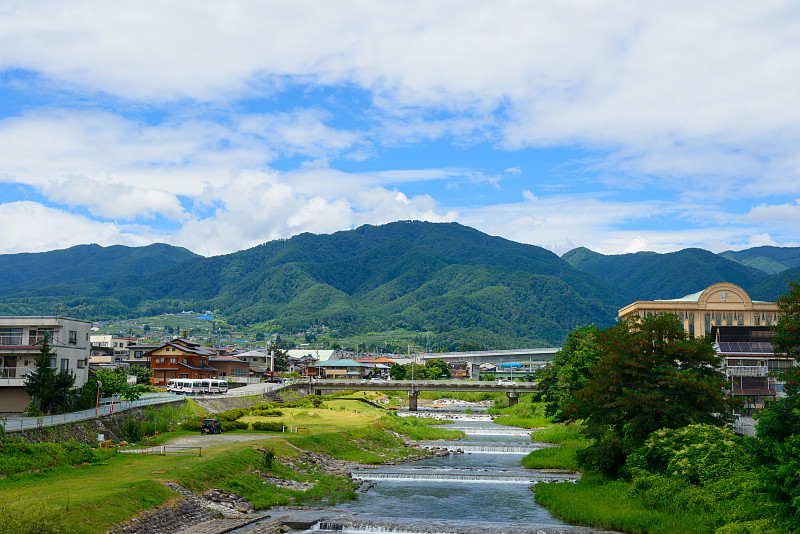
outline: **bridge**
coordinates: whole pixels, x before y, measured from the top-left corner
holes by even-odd
[[[505,392],[508,397],[510,406],[517,404],[521,392],[538,392],[538,385],[533,383],[519,382],[509,382],[501,383],[486,381],[438,380],[413,381],[409,380],[358,380],[336,379],[317,379],[308,381],[309,392],[320,395],[323,391],[338,390],[377,391],[404,391],[408,392],[409,411],[417,411],[417,400],[419,391],[459,392]]]
[[[521,349],[458,352],[438,353],[426,353],[415,355],[424,362],[427,360],[439,358],[445,361],[464,361],[476,364],[488,363],[495,364],[506,362],[547,361],[552,361],[555,355],[562,347],[549,347],[545,348]]]

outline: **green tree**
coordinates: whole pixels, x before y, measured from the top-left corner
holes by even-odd
[[[795,522],[795,526],[800,527],[800,367],[794,367],[776,374],[784,383],[785,397],[769,403],[759,416],[756,431],[758,442],[756,453],[759,475],[765,491],[773,501],[786,508],[786,517]],[[778,299],[777,303],[782,313],[773,329],[775,333],[772,343],[776,355],[788,354],[796,360],[800,357],[800,283],[791,282],[789,292]]]
[[[289,367],[288,355],[286,350],[279,348],[278,344],[275,343],[270,346],[270,352],[273,358],[273,371],[278,372],[284,372],[288,371]]]
[[[451,378],[451,374],[446,362],[441,359],[437,358],[426,361],[425,365],[426,373],[428,378],[434,380]]]
[[[780,354],[784,353],[796,359],[800,358],[800,282],[789,282],[790,291],[777,299],[776,303],[782,312],[773,328],[775,334],[772,340],[772,344],[776,354]]]
[[[756,433],[758,444],[756,451],[756,461],[762,486],[772,500],[785,508],[787,518],[795,520],[795,526],[800,527],[800,367],[795,367],[782,373],[781,378],[785,381],[784,388],[787,396],[769,404],[766,409],[759,415]]]
[[[397,364],[394,364],[390,369],[389,374],[391,379],[396,380],[406,380],[406,366]]]
[[[75,377],[71,372],[61,371],[57,374],[50,364],[56,356],[51,350],[49,334],[46,332],[41,343],[40,350],[34,361],[35,369],[27,374],[24,389],[33,399],[32,405],[35,413],[59,412],[64,410],[69,402],[71,389],[74,385]]]
[[[554,358],[552,364],[536,371],[535,378],[539,386],[539,391],[534,397],[534,401],[545,401],[545,414],[559,422],[565,420],[565,408],[574,401],[574,393],[585,386],[590,377],[591,370],[600,358],[597,349],[596,336],[599,330],[595,325],[587,325],[577,328],[569,333],[565,342]]]
[[[593,467],[610,476],[618,476],[629,454],[642,445],[651,432],[664,428],[677,428],[696,423],[722,425],[730,419],[730,406],[725,391],[727,382],[719,369],[719,358],[707,338],[689,339],[675,315],[667,315],[624,320],[596,335],[597,349],[600,356],[584,386],[574,393],[575,400],[566,409],[566,417],[585,419],[586,434],[595,441],[578,455],[582,464]]]

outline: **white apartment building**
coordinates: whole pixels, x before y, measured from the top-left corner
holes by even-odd
[[[88,366],[90,355],[90,330],[92,325],[91,321],[55,316],[0,316],[0,414],[21,414],[31,401],[23,387],[27,373],[33,370],[36,356],[39,352],[45,333],[49,334],[51,351],[55,355],[51,360],[51,365],[56,371],[65,370],[75,374],[75,388],[82,387],[88,379]]]

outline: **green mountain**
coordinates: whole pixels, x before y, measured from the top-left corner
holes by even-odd
[[[548,250],[487,235],[462,225],[404,221],[323,235],[301,234],[290,239],[273,241],[247,250],[210,258],[196,257],[152,274],[6,291],[0,300],[0,313],[20,313],[61,303],[68,314],[99,319],[108,316],[141,316],[187,309],[218,309],[230,322],[241,325],[268,323],[283,332],[301,330],[313,324],[324,324],[345,334],[401,328],[433,332],[441,336],[482,341],[484,345],[494,347],[559,343],[574,326],[590,323],[608,325],[614,322],[617,310],[632,300],[631,295],[576,269]]]
[[[140,247],[131,247],[119,245],[105,247],[94,244],[76,246],[66,249],[37,253],[6,254],[0,255],[0,290],[14,288],[38,288],[55,284],[63,284],[96,282],[129,276],[137,276],[155,273],[198,256],[187,249],[163,244],[156,244]]]
[[[788,282],[797,282],[800,278],[800,267],[794,267],[769,276],[747,290],[753,300],[774,301],[780,296],[788,293],[789,289]]]
[[[763,271],[769,274],[777,274],[788,269],[796,267],[800,267],[800,247],[787,247],[761,246],[739,251],[727,251],[720,254],[720,256]]]
[[[578,248],[564,254],[561,258],[577,269],[590,274],[615,286],[626,289],[635,295],[634,300],[647,300],[679,298],[697,292],[717,282],[729,282],[738,285],[746,290],[767,277],[765,272],[721,256],[705,250],[692,248],[665,254],[645,252],[617,255],[603,255],[584,248]]]

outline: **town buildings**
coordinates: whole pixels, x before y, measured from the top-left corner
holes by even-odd
[[[188,339],[178,338],[147,352],[142,356],[149,358],[150,368],[153,372],[153,385],[166,385],[170,378],[188,378],[192,379],[213,378],[218,378],[218,371],[210,365],[209,360],[217,356],[217,351]]]
[[[91,322],[83,320],[57,316],[0,316],[0,413],[17,414],[24,412],[31,399],[23,388],[27,374],[34,369],[34,362],[46,333],[48,336],[52,354],[51,365],[56,372],[64,370],[75,375],[75,388],[81,387],[87,382],[90,353],[90,337]]]
[[[618,317],[623,319],[635,316],[642,317],[669,313],[678,316],[686,332],[692,337],[711,335],[713,327],[728,326],[762,326],[769,327],[775,323],[779,314],[778,306],[773,302],[753,301],[741,287],[731,283],[716,283],[699,292],[678,299],[647,301],[637,301],[619,310]]]

